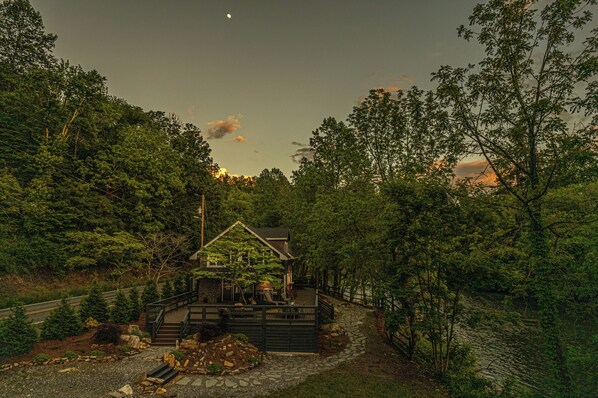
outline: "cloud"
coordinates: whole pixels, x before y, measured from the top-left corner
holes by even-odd
[[[206,139],[218,139],[223,138],[226,134],[230,134],[241,128],[241,125],[239,121],[242,115],[229,115],[226,120],[220,120],[212,121],[207,123],[208,128],[206,131]]]
[[[304,146],[296,149],[294,154],[290,156],[292,160],[295,163],[302,163],[300,162],[304,159],[310,160],[313,160],[314,152],[313,148],[308,146]],[[292,142],[294,143],[292,144],[297,146],[298,142]]]
[[[239,135],[229,140],[231,141],[239,143],[244,143],[246,140],[244,136],[243,135]]]
[[[456,165],[453,171],[457,179],[470,179],[474,182],[484,184],[482,185],[495,186],[496,184],[496,177],[486,160],[475,160],[477,161],[462,162]]]
[[[406,82],[411,84],[415,84],[416,82],[416,80],[414,78],[407,74],[401,74],[400,77],[399,81],[402,82]]]

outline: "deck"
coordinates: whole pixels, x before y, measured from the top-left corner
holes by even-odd
[[[306,288],[304,289],[299,289],[295,290],[296,297],[293,302],[296,305],[301,306],[312,305],[316,305],[316,290],[312,288]],[[177,323],[183,320],[185,314],[187,310],[186,306],[169,312],[165,313],[164,323]]]

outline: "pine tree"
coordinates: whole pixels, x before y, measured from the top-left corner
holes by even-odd
[[[161,299],[163,300],[169,298],[173,296],[173,288],[172,281],[165,281],[163,284],[161,291]]]
[[[101,323],[109,321],[109,313],[107,304],[98,286],[94,284],[88,294],[82,301],[79,308],[80,319],[84,322],[90,317]]]
[[[187,284],[185,276],[185,274],[181,273],[179,273],[174,280],[174,295],[176,296],[187,292]]]
[[[18,303],[11,309],[12,313],[5,319],[0,322],[0,356],[10,356],[28,352],[31,348],[38,340],[37,332],[31,321],[27,318],[24,307]]]
[[[123,292],[119,290],[117,292],[113,307],[112,306],[111,316],[112,322],[117,323],[126,323],[130,320],[131,309],[129,305],[129,301]]]
[[[155,281],[149,280],[145,286],[141,298],[144,309],[146,305],[160,300],[160,296]]]
[[[59,307],[52,311],[43,324],[41,336],[44,339],[63,339],[70,336],[77,335],[82,332],[82,325],[80,319],[69,304],[66,299],[62,299]]]
[[[130,321],[137,321],[141,315],[142,309],[142,305],[139,297],[139,293],[137,287],[134,287],[130,290],[129,295],[130,317]]]

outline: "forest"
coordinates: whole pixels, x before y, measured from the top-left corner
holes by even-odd
[[[487,396],[470,391],[489,391],[472,368],[472,357],[456,335],[455,324],[468,323],[479,327],[506,322],[499,314],[473,312],[464,305],[465,297],[490,296],[504,302],[522,301],[537,309],[548,371],[542,394],[564,397],[587,397],[597,392],[598,325],[598,84],[597,31],[591,10],[595,1],[561,0],[527,7],[529,2],[492,0],[476,7],[458,34],[484,53],[464,68],[440,66],[432,77],[435,89],[429,92],[415,87],[395,92],[374,88],[343,120],[327,117],[314,131],[297,169],[288,177],[274,167],[254,177],[223,176],[199,128],[165,112],[146,110],[110,95],[103,75],[52,55],[57,36],[45,31],[41,15],[25,0],[0,3],[0,275],[65,275],[75,272],[97,272],[116,280],[129,273],[159,281],[183,265],[200,244],[199,210],[202,193],[206,201],[206,238],[213,237],[238,219],[256,227],[290,226],[293,248],[299,258],[297,274],[318,279],[335,291],[369,289],[400,302],[400,309],[386,317],[386,326],[408,336],[408,357],[422,360],[450,385],[455,396]],[[467,159],[483,160],[486,178],[456,179],[453,169]]]

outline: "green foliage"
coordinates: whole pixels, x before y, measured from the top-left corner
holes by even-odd
[[[116,296],[111,310],[110,317],[112,322],[120,324],[124,323],[128,323],[131,318],[131,310],[129,301],[123,292],[120,289],[116,294]]]
[[[236,340],[246,344],[249,342],[248,338],[245,334],[241,333],[236,333],[238,334],[233,334],[233,335]]]
[[[271,282],[276,287],[280,287],[280,276],[283,271],[280,259],[264,248],[263,244],[250,233],[240,224],[236,224],[229,232],[199,253],[211,262],[224,264],[224,272],[216,272],[204,269],[193,269],[195,278],[222,278],[223,276],[243,291],[250,286],[265,281]]]
[[[484,57],[477,64],[472,62],[466,67],[442,66],[435,76],[439,84],[438,92],[451,116],[452,124],[471,144],[471,150],[483,157],[496,176],[501,188],[515,200],[527,222],[526,240],[530,267],[533,271],[532,290],[538,301],[540,320],[553,380],[548,387],[549,393],[560,396],[571,396],[573,392],[572,378],[567,364],[559,316],[559,289],[562,280],[559,262],[551,256],[548,231],[555,232],[545,218],[544,210],[550,190],[575,182],[590,181],[596,177],[596,140],[598,132],[594,127],[598,121],[597,85],[594,78],[598,75],[596,28],[586,29],[592,25],[593,16],[589,1],[578,0],[543,3],[493,0],[474,8],[467,27],[461,26],[458,33],[466,40],[475,40],[484,49]],[[587,124],[579,122],[586,117],[592,121]]]
[[[163,283],[161,291],[161,299],[163,300],[172,297],[174,294],[173,282],[171,280],[167,280],[163,282]]]
[[[49,355],[44,353],[42,353],[35,356],[32,361],[35,364],[41,364],[53,358]]]
[[[174,351],[170,351],[170,354],[174,356],[175,360],[179,361],[179,362],[183,360],[184,358],[184,352],[179,350],[172,350]]]
[[[593,334],[588,340],[584,346],[573,346],[569,348],[567,357],[568,365],[571,370],[573,377],[573,381],[574,393],[573,397],[579,398],[592,396],[598,389],[598,380],[595,378],[598,371],[598,364],[596,360],[598,357],[598,334]]]
[[[89,356],[94,357],[98,359],[100,359],[104,358],[105,354],[105,352],[100,350],[94,350],[89,353]]]
[[[143,272],[146,276],[158,279],[170,266],[165,257],[159,262],[150,244],[147,236],[159,234],[185,239],[168,256],[172,265],[185,259],[193,252],[187,236],[197,243],[197,226],[193,217],[202,192],[216,215],[221,207],[223,186],[212,176],[213,164],[208,146],[197,127],[160,112],[146,112],[108,94],[105,78],[94,71],[86,71],[63,60],[57,61],[51,53],[57,36],[45,32],[41,16],[27,0],[8,0],[0,3],[0,138],[0,230],[0,273],[20,273],[36,271],[59,273],[74,269],[109,269],[116,278],[126,272]],[[226,226],[215,219],[209,226],[210,230],[218,230]]]
[[[62,299],[60,305],[48,315],[42,326],[41,337],[43,339],[58,339],[62,340],[67,337],[77,335],[82,332],[82,326],[81,321],[66,299]]]
[[[186,274],[182,273],[178,273],[173,282],[174,291],[173,294],[175,296],[186,293],[188,291],[187,288],[187,281]]]
[[[10,68],[18,69],[47,67],[53,64],[55,60],[51,54],[57,35],[46,34],[40,13],[35,11],[28,0],[11,0],[0,3],[0,19],[3,23],[0,26],[0,60],[7,63]]]
[[[66,351],[62,356],[62,358],[65,358],[71,360],[77,359],[79,356],[76,352],[72,351]]]
[[[160,300],[160,295],[159,295],[156,282],[152,280],[148,280],[144,287],[141,298],[144,309],[146,305]]]
[[[206,369],[209,374],[217,374],[222,372],[224,368],[223,368],[222,364],[218,363],[211,363],[207,365],[206,364]]]
[[[126,232],[117,232],[111,235],[106,233],[102,229],[98,228],[91,232],[83,231],[77,231],[69,232],[65,235],[72,242],[68,247],[70,257],[66,263],[67,267],[74,268],[89,268],[98,267],[105,268],[109,266],[113,266],[116,272],[123,272],[138,265],[143,257],[143,253],[144,245],[141,243],[132,235]]]
[[[83,327],[86,329],[89,329],[97,327],[101,324],[93,318],[92,317],[88,317],[83,323]]]
[[[0,320],[0,357],[22,354],[28,352],[38,340],[38,335],[36,330],[32,323],[28,318],[22,305],[17,304],[11,308],[11,313],[6,319]]]
[[[88,318],[92,318],[100,323],[108,321],[109,317],[108,307],[103,295],[98,286],[94,284],[88,293],[88,294],[81,302],[79,308],[79,315],[82,321],[86,321]]]
[[[261,361],[259,359],[254,356],[249,356],[248,359],[249,364],[253,366],[255,366],[261,363]]]
[[[129,295],[128,299],[129,301],[130,315],[130,321],[134,322],[138,320],[143,310],[137,287],[130,288]]]
[[[118,350],[119,354],[124,355],[125,355],[133,351],[133,348],[128,345],[124,345],[119,347],[118,346]]]

